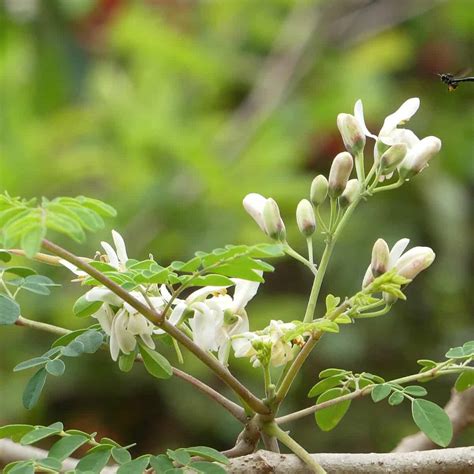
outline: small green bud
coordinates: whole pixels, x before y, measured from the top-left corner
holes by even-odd
[[[399,143],[392,146],[381,156],[380,161],[380,167],[384,175],[392,173],[404,159],[407,153],[407,145],[403,143]]]
[[[300,231],[304,236],[309,237],[315,232],[316,228],[316,222],[313,207],[307,199],[302,199],[299,203],[297,207],[296,214],[297,224]]]
[[[371,271],[374,277],[377,277],[387,272],[388,268],[389,262],[390,251],[388,246],[384,239],[379,238],[375,243],[372,250]]]
[[[329,177],[329,185],[328,192],[330,197],[335,198],[339,197],[343,192],[345,188],[353,167],[353,159],[349,152],[341,152],[335,157],[331,166]]]
[[[337,118],[337,125],[342,137],[345,147],[351,154],[356,155],[364,149],[366,141],[366,136],[360,125],[358,120],[351,114],[340,113]]]
[[[346,207],[350,205],[359,195],[360,191],[360,185],[358,179],[352,179],[347,182],[345,189],[339,199],[340,204],[342,207]]]
[[[279,208],[276,202],[272,198],[268,198],[265,203],[263,210],[263,219],[266,231],[269,237],[276,240],[284,240],[286,235],[286,230],[282,219],[280,213]]]
[[[310,199],[314,206],[318,206],[322,204],[325,200],[327,196],[328,192],[328,182],[327,178],[323,175],[318,175],[313,179],[311,186],[310,195]]]
[[[238,316],[230,309],[228,309],[224,311],[224,324],[231,325],[238,321]]]

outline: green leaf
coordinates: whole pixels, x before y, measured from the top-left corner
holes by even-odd
[[[221,466],[217,464],[211,463],[213,462],[199,461],[194,461],[189,464],[189,468],[190,466],[198,472],[208,474],[224,474],[228,471]]]
[[[47,357],[42,356],[44,357],[38,357],[27,360],[20,363],[14,367],[13,372],[16,372],[24,370],[46,364],[50,359]]]
[[[69,343],[66,347],[63,348],[62,353],[64,356],[71,357],[77,357],[81,355],[84,351],[84,346],[81,341],[74,340],[73,341]]]
[[[153,350],[149,348],[143,344],[139,343],[139,350],[143,360],[146,370],[153,376],[160,379],[166,379],[172,377],[172,368],[169,362],[165,357]]]
[[[85,444],[89,441],[89,437],[84,436],[80,435],[74,435],[60,438],[51,448],[48,454],[49,457],[62,461],[72,454],[80,447]]]
[[[378,402],[384,399],[390,394],[392,389],[390,385],[386,384],[379,384],[381,385],[377,385],[372,389],[371,396],[372,400],[377,403]]]
[[[315,421],[322,431],[329,431],[336,427],[350,407],[351,400],[347,400],[315,412]],[[321,394],[317,400],[316,404],[318,404],[331,400],[350,393],[349,390],[340,388],[333,388]]]
[[[133,351],[128,354],[121,354],[119,357],[119,368],[121,371],[126,373],[130,371],[133,367],[135,361],[136,355],[137,354]]]
[[[333,311],[339,304],[341,299],[339,298],[341,297],[335,297],[334,295],[330,294],[328,294],[326,298],[326,313],[329,313]]]
[[[474,355],[474,341],[469,341],[463,344],[463,350],[466,356],[469,356]]]
[[[145,471],[149,463],[149,456],[145,456],[125,463],[117,470],[117,474],[143,474]]]
[[[396,391],[389,396],[388,402],[391,406],[395,406],[400,404],[404,401],[404,397],[403,393]]]
[[[83,347],[83,352],[90,354],[95,353],[101,346],[103,342],[104,338],[102,333],[96,330],[91,329],[78,336],[76,339],[76,341],[82,344],[84,348]]]
[[[187,465],[191,460],[191,457],[188,452],[184,449],[181,448],[176,450],[172,450],[168,449],[166,452],[169,458],[183,465]]]
[[[62,466],[60,461],[56,459],[48,457],[48,458],[43,459],[39,460],[36,460],[36,464],[40,466],[41,467],[55,471],[60,471]]]
[[[47,374],[46,370],[44,368],[40,368],[31,378],[28,382],[23,393],[23,404],[25,408],[30,409],[35,406],[40,396],[44,386],[46,380]]]
[[[423,396],[427,395],[427,391],[424,387],[415,385],[411,385],[413,386],[407,386],[404,388],[404,392],[412,396],[420,397]]]
[[[28,445],[33,444],[41,440],[56,434],[60,433],[62,430],[62,426],[56,426],[52,425],[48,427],[40,426],[36,427],[32,430],[27,433],[21,438],[20,443],[23,445]]]
[[[307,396],[310,398],[314,397],[322,393],[331,388],[335,387],[340,384],[340,382],[346,377],[345,373],[339,373],[341,374],[330,376],[332,377],[325,378],[319,382],[314,385],[310,390]]]
[[[44,226],[40,223],[37,225],[31,228],[26,232],[22,236],[21,243],[21,247],[25,252],[25,253],[28,258],[32,258],[40,251],[42,242],[46,234],[46,230]]]
[[[70,217],[63,214],[52,212],[48,212],[46,222],[47,227],[60,233],[65,234],[71,238],[75,241],[82,244],[85,240],[85,235],[84,231],[79,223],[74,219]]]
[[[80,334],[82,334],[88,330],[89,329],[78,329],[80,330],[73,331],[60,337],[53,342],[52,347],[53,348],[59,347],[60,346],[64,346],[68,345],[71,341],[75,340]]]
[[[128,450],[122,447],[114,447],[111,452],[113,459],[119,464],[124,464],[130,461],[131,461],[131,456]]]
[[[434,361],[427,359],[419,359],[421,360],[417,360],[417,364],[418,364],[429,369],[436,367],[437,363]]]
[[[60,376],[64,374],[65,369],[65,365],[63,361],[59,359],[54,359],[56,360],[50,360],[46,365],[46,371],[50,374],[54,376]]]
[[[470,388],[474,386],[474,371],[470,370],[466,370],[459,375],[455,383],[455,389],[459,392],[461,392]]]
[[[2,270],[6,273],[11,273],[21,277],[27,277],[25,276],[35,275],[37,272],[33,269],[28,267],[20,266],[12,266],[14,267],[9,267]]]
[[[198,456],[207,460],[214,461],[224,464],[229,464],[230,462],[228,458],[224,455],[215,449],[209,447],[201,446],[194,447],[184,448],[190,455],[194,456]]]
[[[230,286],[234,285],[233,281],[229,278],[225,276],[221,275],[213,274],[209,274],[209,275],[194,277],[190,280],[189,286]]]
[[[169,470],[174,468],[172,461],[166,455],[162,454],[161,454],[157,456],[153,456],[150,458],[150,462],[151,466],[155,472],[155,474],[163,474]]]
[[[445,353],[446,358],[453,359],[461,358],[465,358],[466,356],[463,347],[456,347],[449,350],[448,350],[446,354]]]
[[[117,215],[117,211],[111,206],[99,200],[86,197],[82,196],[75,197],[80,204],[86,207],[91,209],[96,212],[100,215],[107,217],[114,217]]]
[[[19,461],[8,464],[3,471],[4,474],[34,474],[35,470],[34,467],[34,463],[31,461]]]
[[[413,420],[421,431],[430,439],[435,443],[443,447],[447,447],[450,443],[453,435],[452,424],[447,414],[441,407],[430,401],[422,399],[416,399],[412,401],[412,412]]]
[[[97,312],[101,307],[103,303],[102,301],[88,301],[85,295],[83,295],[77,299],[73,306],[73,312],[75,316],[80,317],[87,317]]]
[[[13,424],[0,427],[0,439],[5,438],[10,438],[14,441],[17,442],[26,434],[34,429],[34,425],[20,424]]]
[[[3,250],[0,250],[0,261],[4,262],[6,263],[10,261],[12,257],[11,258],[11,254],[7,251]]]
[[[76,467],[76,473],[82,473],[91,472],[99,474],[106,465],[111,455],[111,451],[112,447],[108,449],[95,450],[92,452],[90,452],[80,460]]]
[[[20,307],[17,302],[2,294],[0,294],[0,325],[11,325],[15,323],[20,315]]]
[[[330,368],[324,370],[319,373],[319,379],[331,377],[335,375],[346,374],[348,373],[348,371],[344,369]]]

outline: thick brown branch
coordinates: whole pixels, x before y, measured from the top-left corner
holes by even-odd
[[[312,455],[317,462],[330,474],[384,474],[388,473],[399,474],[470,474],[474,471],[474,447],[466,447],[406,453],[388,453],[346,454],[340,453],[328,454],[324,453]],[[231,464],[227,469],[230,474],[264,473],[289,474],[297,473],[302,474],[313,472],[296,456],[260,450],[253,454],[231,460]]]

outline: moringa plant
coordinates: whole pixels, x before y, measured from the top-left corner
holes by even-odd
[[[411,130],[398,127],[416,114],[420,101],[413,97],[386,118],[378,135],[371,133],[365,125],[361,100],[356,102],[354,114],[339,114],[337,124],[346,148],[334,158],[328,178],[323,175],[315,176],[307,199],[302,199],[296,207],[297,226],[307,243],[307,255],[301,255],[287,242],[285,226],[276,201],[253,192],[243,199],[244,208],[273,242],[254,245],[230,245],[208,252],[197,252],[192,259],[163,266],[151,255],[145,260],[129,258],[124,240],[118,232],[112,231],[113,245],[102,241],[102,250],[93,259],[75,255],[47,238],[49,231],[61,232],[79,243],[85,241],[86,232],[104,228],[104,218],[113,217],[116,210],[100,201],[82,196],[38,201],[11,197],[6,193],[0,197],[0,222],[3,247],[0,257],[5,263],[1,269],[0,324],[29,327],[59,336],[44,354],[18,364],[13,371],[35,369],[23,393],[23,405],[29,409],[37,403],[48,376],[62,376],[69,358],[92,354],[106,348],[125,376],[136,363],[142,363],[150,375],[159,379],[180,377],[230,413],[243,428],[233,448],[223,453],[201,446],[147,455],[132,460],[127,446],[77,430],[65,430],[61,422],[49,426],[11,425],[0,428],[0,438],[9,437],[27,446],[48,437],[58,437],[45,459],[19,461],[6,466],[5,473],[58,472],[66,468],[61,464],[82,445],[89,449],[70,472],[101,472],[112,458],[121,473],[224,472],[229,458],[253,452],[261,440],[267,450],[277,451],[283,443],[315,472],[326,472],[283,427],[287,422],[312,415],[322,431],[332,430],[347,412],[353,399],[369,395],[376,404],[386,399],[389,405],[410,402],[414,423],[436,444],[447,447],[452,437],[451,423],[443,409],[427,399],[423,383],[442,375],[457,374],[456,389],[461,392],[474,384],[474,340],[448,351],[443,361],[419,360],[420,371],[390,381],[368,372],[356,373],[344,368],[326,368],[307,395],[316,402],[291,414],[279,414],[303,364],[326,333],[338,334],[342,326],[389,313],[394,305],[405,298],[404,288],[433,263],[435,255],[431,248],[416,246],[406,251],[410,240],[403,238],[390,247],[382,237],[375,241],[366,273],[361,276],[361,285],[351,297],[325,296],[325,310],[316,312],[323,280],[337,241],[358,205],[378,194],[398,188],[421,172],[441,148],[441,140],[432,136],[419,139]],[[268,261],[288,254],[306,267],[314,279],[305,313],[293,320],[274,319],[264,328],[255,328],[245,308],[257,293],[266,273],[275,269]],[[84,328],[74,331],[23,317],[18,301],[23,291],[49,296],[56,283],[27,266],[7,265],[13,255],[52,265],[61,265],[74,274],[80,294],[71,311],[85,321]],[[216,374],[235,394],[235,402],[172,364],[161,353],[165,344],[174,346],[177,364],[182,363],[184,347]],[[262,393],[253,393],[232,373],[233,358],[246,358],[255,369],[255,376],[262,378]],[[325,247],[321,257],[313,253],[313,238],[318,231],[325,237]],[[364,153],[367,137],[375,142],[372,165],[367,169]]]

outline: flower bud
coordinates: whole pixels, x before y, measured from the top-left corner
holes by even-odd
[[[403,160],[407,153],[407,145],[403,143],[397,143],[392,146],[381,156],[380,161],[380,167],[384,175],[392,173]]]
[[[438,137],[430,136],[424,138],[413,147],[402,162],[399,170],[400,176],[405,179],[409,179],[420,172],[425,168],[432,157],[440,151],[441,147],[441,142]]]
[[[327,196],[328,192],[328,182],[327,178],[323,175],[319,175],[314,178],[311,185],[310,196],[311,202],[316,206],[321,205],[325,200]]]
[[[316,228],[316,222],[313,207],[307,199],[302,199],[299,203],[297,207],[296,214],[297,224],[300,231],[304,236],[309,237],[315,232]]]
[[[256,222],[258,224],[262,231],[266,233],[266,231],[263,219],[263,209],[265,205],[266,201],[265,197],[259,194],[255,193],[249,193],[243,200],[243,205],[245,209]]]
[[[356,155],[364,149],[366,141],[365,135],[357,119],[353,115],[342,113],[337,116],[337,125],[342,137],[345,147],[351,154]]]
[[[353,157],[347,152],[342,152],[335,157],[331,166],[329,177],[329,185],[328,192],[330,197],[335,198],[341,195],[345,188],[353,167]]]
[[[268,198],[265,203],[263,210],[263,219],[267,235],[276,240],[284,240],[286,234],[286,230],[282,219],[281,218],[279,208],[276,202],[272,198]]]
[[[371,269],[373,276],[377,277],[383,274],[388,271],[389,260],[390,252],[389,248],[387,244],[383,239],[379,238],[375,243],[372,250]]]
[[[347,182],[346,188],[339,199],[340,204],[342,207],[346,207],[352,203],[359,195],[360,185],[358,179],[352,179]]]
[[[435,259],[435,254],[431,248],[427,247],[414,247],[401,256],[396,262],[394,267],[399,275],[411,280],[417,276],[422,271],[429,267]]]

